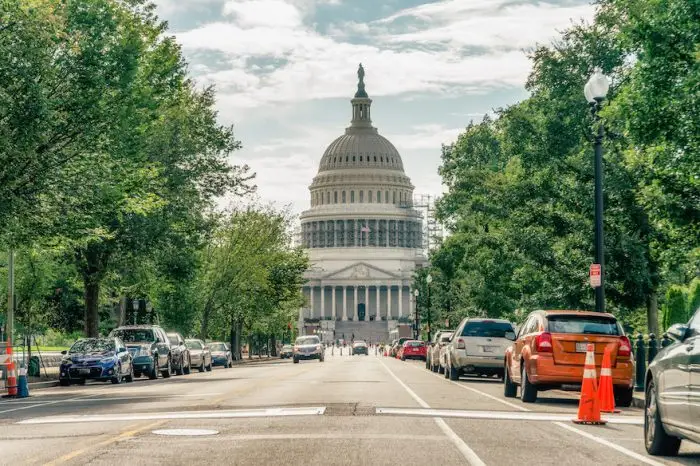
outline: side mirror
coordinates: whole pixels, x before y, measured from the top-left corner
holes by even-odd
[[[505,331],[505,338],[511,341],[515,341],[516,337],[515,332],[511,331],[507,331],[506,333]]]
[[[67,350],[65,350],[61,351],[62,356],[63,355],[66,355],[67,354]]]
[[[668,336],[674,340],[681,342],[685,339],[688,332],[688,326],[684,324],[674,324],[666,332]]]

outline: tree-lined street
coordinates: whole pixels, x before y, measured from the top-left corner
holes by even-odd
[[[463,378],[455,383],[425,370],[423,362],[405,362],[380,356],[332,356],[328,349],[325,362],[309,361],[294,366],[289,360],[255,361],[229,369],[217,369],[210,373],[189,375],[170,381],[140,381],[120,388],[91,383],[84,387],[58,388],[36,391],[32,400],[0,402],[0,447],[2,464],[188,464],[204,461],[213,464],[274,464],[280,461],[309,464],[395,464],[406,460],[439,464],[529,464],[535,462],[551,464],[696,464],[700,459],[700,447],[686,442],[678,458],[662,459],[646,456],[642,438],[642,409],[626,407],[621,414],[607,416],[611,421],[607,426],[576,426],[570,421],[577,408],[577,394],[555,391],[545,393],[537,403],[525,406],[517,400],[505,400],[500,380]],[[201,437],[187,431],[178,436],[159,435],[153,432],[172,429],[201,429],[217,431]]]

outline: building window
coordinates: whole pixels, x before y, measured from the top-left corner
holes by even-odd
[[[336,191],[334,191],[334,204],[337,204],[338,202],[338,192]]]
[[[342,191],[342,202],[344,205],[347,201],[346,200],[346,191]]]
[[[353,156],[352,160],[354,161],[352,162],[356,162],[356,156]]]
[[[389,203],[389,191],[385,191],[385,203]]]
[[[353,203],[355,202],[355,194],[354,190],[351,190],[350,193],[350,202]]]
[[[381,203],[381,191],[377,191],[377,203]]]
[[[326,202],[324,203],[329,204],[330,204],[330,192],[327,192],[326,195]]]
[[[377,160],[377,156],[374,156],[374,161],[376,164]]]
[[[368,203],[372,203],[373,201],[373,194],[371,190],[369,191],[368,192]]]
[[[395,205],[397,201],[396,200],[396,191],[394,191],[393,194],[392,199],[393,197],[393,202]]]
[[[360,156],[359,159],[360,162],[364,161],[363,160],[363,156]]]
[[[361,190],[359,193],[359,202],[362,203],[364,202],[364,191]]]

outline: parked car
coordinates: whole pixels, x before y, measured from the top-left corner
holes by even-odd
[[[159,371],[165,379],[171,376],[172,370],[170,344],[165,332],[161,327],[153,325],[140,325],[136,326],[125,326],[114,329],[109,336],[122,339],[133,359],[135,377],[139,377],[143,374],[147,374],[150,379],[157,379]]]
[[[402,337],[392,342],[391,353],[390,355],[393,357],[399,357],[399,352],[402,346],[406,341],[411,340],[411,338],[407,337]]]
[[[649,454],[654,455],[674,456],[678,454],[681,442],[684,438],[700,444],[700,308],[698,308],[687,325],[677,323],[667,330],[666,336],[674,341],[660,350],[650,364],[646,373],[645,382],[646,403],[644,428],[646,449]]]
[[[211,371],[212,367],[212,355],[210,349],[202,340],[196,339],[187,339],[185,342],[190,354],[191,365],[198,368],[200,372]]]
[[[588,343],[595,344],[595,362],[599,372],[602,362],[603,354],[606,347],[612,348],[611,360],[614,397],[617,406],[627,407],[631,404],[633,395],[634,371],[630,341],[617,321],[613,314],[581,311],[549,310],[530,313],[514,341],[505,353],[504,362],[504,396],[515,397],[519,385],[523,402],[535,402],[539,391],[568,386],[580,386],[582,381]]]
[[[357,340],[353,343],[352,350],[352,355],[358,355],[363,354],[367,356],[369,353],[367,343],[361,340]]]
[[[324,353],[318,336],[313,335],[309,336],[301,336],[296,339],[293,349],[293,361],[296,365],[301,360],[317,359],[322,363],[324,360]]]
[[[212,366],[222,366],[226,368],[232,368],[232,354],[229,346],[227,343],[219,342],[214,342],[207,344],[210,349],[212,357]]]
[[[173,369],[177,375],[190,374],[191,370],[191,359],[189,350],[185,344],[184,338],[178,333],[168,333],[167,336],[170,342],[172,359]]]
[[[505,352],[515,335],[512,324],[506,320],[477,318],[465,318],[459,325],[450,341],[445,348],[445,377],[457,381],[462,374],[494,376],[493,375],[503,376],[503,360]]]
[[[435,333],[433,340],[427,348],[426,368],[434,372],[438,372],[440,365],[440,356],[441,348],[445,346],[450,340],[455,330],[442,330]]]
[[[399,350],[398,356],[403,362],[407,359],[420,359],[425,360],[427,352],[426,343],[422,341],[416,340],[408,340],[404,342]]]
[[[293,349],[292,345],[286,344],[284,345],[283,345],[280,351],[280,358],[283,359],[291,358],[293,355]]]
[[[125,380],[129,382],[133,381],[133,367],[132,358],[123,342],[117,338],[85,338],[77,340],[67,351],[61,351],[64,356],[59,368],[59,382],[61,386],[67,386],[73,383],[84,384],[87,379],[107,381],[118,384]]]

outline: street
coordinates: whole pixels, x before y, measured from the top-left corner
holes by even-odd
[[[576,393],[553,391],[543,393],[538,403],[523,405],[518,399],[504,400],[501,380],[464,378],[454,383],[425,369],[422,361],[405,362],[375,355],[349,357],[327,352],[325,362],[310,361],[295,365],[289,360],[254,361],[227,369],[151,381],[142,378],[125,385],[90,383],[85,386],[57,387],[34,391],[30,399],[0,401],[0,464],[188,464],[205,462],[212,464],[345,464],[396,464],[408,461],[435,464],[591,464],[699,464],[700,447],[684,441],[679,458],[651,458],[645,453],[642,435],[642,409],[630,408],[610,417],[607,426],[581,426],[571,423],[577,407]]]

